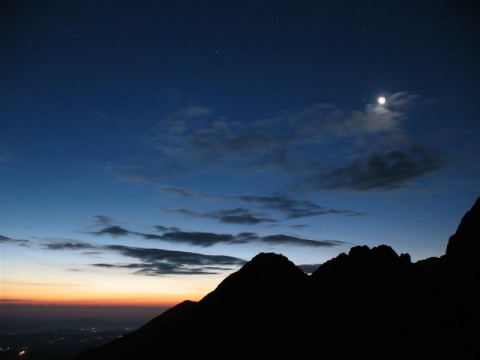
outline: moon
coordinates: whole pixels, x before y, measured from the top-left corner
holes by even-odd
[[[380,105],[382,105],[386,103],[386,98],[382,96],[383,97],[378,97],[378,100],[377,100]]]

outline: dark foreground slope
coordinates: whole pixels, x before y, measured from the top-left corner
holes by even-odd
[[[248,356],[286,356],[333,359],[478,359],[480,354],[478,338],[480,297],[479,287],[480,197],[462,219],[455,234],[450,237],[445,255],[412,263],[408,254],[399,255],[387,245],[371,248],[364,246],[353,247],[348,254],[341,254],[320,266],[313,274],[307,275],[281,254],[260,253],[238,271],[229,276],[199,302],[185,301],[165,312],[136,331],[110,343],[78,355],[71,360],[184,358],[188,356],[216,358]]]

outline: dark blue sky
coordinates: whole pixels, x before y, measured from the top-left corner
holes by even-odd
[[[399,253],[409,252],[413,261],[443,254],[449,237],[479,194],[480,177],[479,120],[480,6],[473,1],[4,1],[0,8],[0,185],[3,276],[7,296],[26,301],[23,284],[57,284],[65,299],[95,301],[91,294],[113,279],[121,283],[134,277],[160,288],[170,275],[184,286],[177,296],[198,297],[216,285],[223,276],[262,251],[280,252],[297,264],[319,264],[355,245],[390,245]],[[130,299],[136,290],[148,298],[158,296],[139,286],[129,294],[98,295]],[[46,301],[53,288],[43,287]],[[187,285],[191,279],[206,286]],[[386,104],[376,102],[383,95]]]

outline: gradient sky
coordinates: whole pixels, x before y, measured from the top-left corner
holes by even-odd
[[[175,304],[185,299],[199,300],[259,252],[279,252],[307,271],[357,245],[389,245],[398,253],[409,253],[413,261],[443,254],[462,217],[480,194],[479,58],[480,8],[476,1],[126,1],[3,1],[0,10],[0,293],[1,303],[155,305]],[[382,95],[386,104],[377,103]]]

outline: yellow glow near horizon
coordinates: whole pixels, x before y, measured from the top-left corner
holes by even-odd
[[[32,304],[85,305],[113,305],[152,306],[171,306],[187,300],[198,301],[210,292],[214,290],[222,279],[216,276],[199,278],[198,281],[191,281],[191,277],[186,278],[179,276],[167,277],[143,276],[128,274],[106,274],[98,273],[94,276],[78,273],[72,274],[61,274],[40,280],[34,279],[26,279],[20,276],[10,278],[2,282],[2,298],[9,300],[1,303]]]
[[[196,289],[189,289],[183,285],[183,281],[177,279],[177,286],[161,286],[159,282],[156,287],[151,286],[147,286],[143,288],[133,285],[130,287],[123,288],[115,286],[110,287],[97,285],[89,287],[56,285],[52,284],[32,284],[28,285],[11,283],[3,284],[2,297],[8,300],[0,303],[33,304],[50,304],[54,303],[60,305],[119,305],[152,306],[171,306],[186,300],[198,301],[214,289],[214,285]]]

